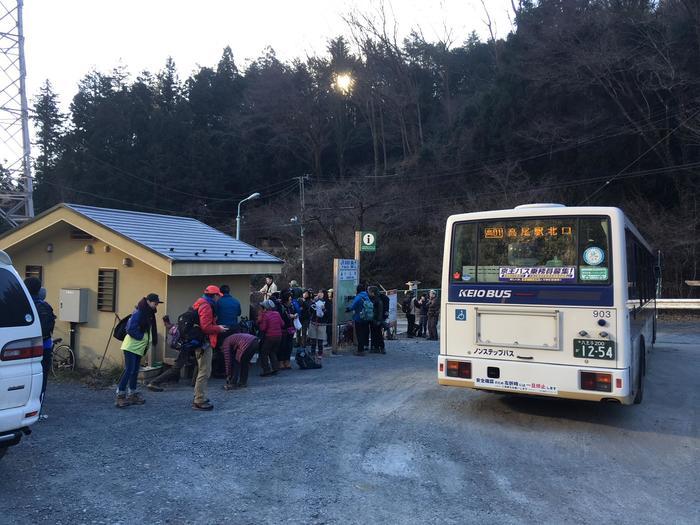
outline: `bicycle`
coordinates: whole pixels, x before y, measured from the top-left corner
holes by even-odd
[[[74,352],[68,344],[62,343],[62,338],[53,339],[51,370],[53,376],[56,377],[61,373],[67,371],[71,371],[75,369],[75,356]]]

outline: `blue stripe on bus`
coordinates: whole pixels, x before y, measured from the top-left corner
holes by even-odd
[[[613,307],[613,285],[597,286],[564,285],[560,286],[552,285],[519,285],[515,286],[501,285],[472,285],[450,284],[448,297],[450,302],[465,303],[486,303],[573,306],[591,306],[595,307],[606,306]]]

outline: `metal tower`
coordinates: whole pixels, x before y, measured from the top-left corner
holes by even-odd
[[[34,211],[32,195],[33,185],[31,169],[28,109],[25,80],[26,74],[22,12],[23,0],[16,0],[16,5],[10,0],[0,0],[0,218],[15,226],[33,217]]]

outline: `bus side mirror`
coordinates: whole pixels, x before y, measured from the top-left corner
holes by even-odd
[[[657,266],[654,267],[654,275],[657,280],[661,278],[661,267],[657,265]]]

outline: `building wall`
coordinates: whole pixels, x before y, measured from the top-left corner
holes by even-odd
[[[122,317],[132,312],[135,305],[142,297],[151,292],[158,293],[165,302],[166,294],[166,276],[161,272],[98,240],[75,240],[70,238],[71,227],[64,222],[51,226],[18,247],[7,249],[17,270],[23,277],[27,265],[42,266],[44,286],[47,290],[47,299],[58,316],[59,304],[59,293],[61,288],[88,288],[88,322],[78,325],[75,348],[77,364],[80,368],[88,369],[98,365],[107,344],[107,353],[104,366],[121,366],[123,359],[119,341],[110,337],[115,318],[115,313],[97,311],[97,296],[98,268],[117,269],[116,314]],[[53,337],[62,337],[67,343],[70,339],[68,322],[57,320]],[[132,267],[123,266],[123,258],[131,257]],[[92,245],[93,253],[89,254],[84,251],[86,245]],[[160,341],[158,355],[162,355],[164,336]],[[53,252],[46,252],[49,242],[53,247]],[[158,328],[162,333],[162,323]]]
[[[228,284],[231,289],[231,294],[241,302],[242,316],[248,316],[250,291],[250,275],[233,275],[229,276],[167,277],[167,312],[172,322],[176,322],[177,317],[184,312],[202,295],[204,289],[211,284],[218,286]],[[177,351],[166,348],[165,358],[167,363],[176,357]]]

